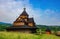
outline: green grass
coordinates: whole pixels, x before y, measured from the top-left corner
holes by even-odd
[[[60,39],[60,37],[54,35],[50,35],[44,34],[40,35],[30,34],[26,33],[14,32],[0,32],[0,39]]]

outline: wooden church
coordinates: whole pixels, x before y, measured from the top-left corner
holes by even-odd
[[[24,32],[29,33],[35,33],[37,28],[35,25],[34,19],[33,18],[29,18],[29,16],[26,11],[26,9],[25,7],[23,11],[18,18],[13,22],[13,26],[7,28],[7,31],[16,31],[23,32],[26,33]]]

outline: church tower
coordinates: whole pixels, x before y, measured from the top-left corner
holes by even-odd
[[[23,11],[18,18],[14,21],[13,26],[26,26],[24,25],[29,26],[35,26],[34,19],[33,18],[29,18],[29,16],[26,11],[26,9],[25,7]]]

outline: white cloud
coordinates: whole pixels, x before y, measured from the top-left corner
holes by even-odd
[[[48,25],[60,25],[60,21],[58,20],[60,20],[59,16],[60,14],[56,11],[50,9],[46,9],[43,13],[45,13],[41,16],[40,21],[41,19],[41,24]],[[57,15],[57,13],[58,13],[58,14]]]
[[[60,23],[59,19],[55,19],[57,18],[59,14],[56,14],[57,12],[53,10],[49,9],[44,10],[40,9],[35,9],[31,6],[33,5],[29,3],[29,0],[23,1],[24,0],[0,0],[0,21],[2,22],[13,23],[18,16],[22,13],[24,5],[24,1],[25,2],[26,6],[25,5],[27,13],[31,16],[29,17],[34,17],[34,19],[36,23],[37,24],[50,25],[60,25]]]

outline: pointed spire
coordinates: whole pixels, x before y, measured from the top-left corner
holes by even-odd
[[[26,16],[29,16],[26,11],[26,8],[23,8],[23,11],[21,15],[19,16],[24,16],[22,15]]]
[[[24,8],[24,11],[26,11],[26,8]]]

